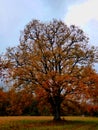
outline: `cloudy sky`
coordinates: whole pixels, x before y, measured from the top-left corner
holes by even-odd
[[[95,45],[97,46],[98,40],[98,10],[98,0],[0,0],[0,54],[3,52],[5,52],[6,48],[10,46],[10,47],[15,46],[19,44],[19,41],[20,31],[24,29],[25,25],[33,19],[38,19],[42,21],[49,21],[53,19],[54,18],[59,19],[64,21],[67,25],[74,24],[78,26],[84,30],[86,34],[90,37],[90,44]]]

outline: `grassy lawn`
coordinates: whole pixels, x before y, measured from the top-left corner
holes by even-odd
[[[60,122],[56,122],[52,121],[53,117],[47,117],[49,116],[45,117],[39,116],[40,117],[22,116],[17,116],[15,117],[0,117],[0,130],[98,130],[98,118],[92,117],[76,117],[70,116],[64,117],[63,116],[64,120]]]

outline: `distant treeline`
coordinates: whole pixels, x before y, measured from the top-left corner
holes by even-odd
[[[44,101],[39,103],[39,101],[35,95],[31,93],[29,93],[24,90],[17,92],[13,91],[15,90],[6,91],[6,92],[1,89],[0,90],[0,116],[16,116],[25,115],[36,116],[40,116],[45,115],[43,116],[50,115],[51,115],[51,109],[48,103]],[[80,104],[76,102],[69,100],[71,101],[65,101],[62,105],[61,115],[77,115],[94,116],[98,116],[98,106],[96,105],[94,105],[83,103]]]

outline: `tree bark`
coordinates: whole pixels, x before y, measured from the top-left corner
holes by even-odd
[[[53,112],[54,120],[56,121],[60,121],[61,119],[61,112],[60,114],[61,104],[60,97],[58,96],[54,97],[55,98],[51,97],[50,96],[49,101],[50,102]]]
[[[58,105],[54,106],[53,114],[55,122],[56,121],[60,121],[61,119],[60,108],[60,104],[56,104]]]

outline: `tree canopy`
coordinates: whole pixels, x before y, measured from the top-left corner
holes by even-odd
[[[10,81],[10,84],[18,91],[25,89],[29,92],[33,93],[41,98],[44,98],[46,102],[48,102],[51,106],[53,115],[55,120],[60,120],[61,113],[61,106],[64,100],[69,99],[75,99],[75,100],[83,98],[88,96],[90,88],[92,85],[96,87],[95,82],[90,82],[89,78],[89,70],[91,70],[92,66],[96,61],[97,51],[94,47],[89,45],[88,43],[89,39],[88,38],[83,31],[76,26],[72,24],[69,28],[63,21],[54,20],[48,23],[44,23],[37,20],[33,20],[28,24],[27,24],[24,30],[21,34],[20,39],[20,43],[17,47],[9,48],[8,48],[6,53],[2,61],[3,63],[3,68],[6,70],[3,72],[5,76],[7,81]]]

